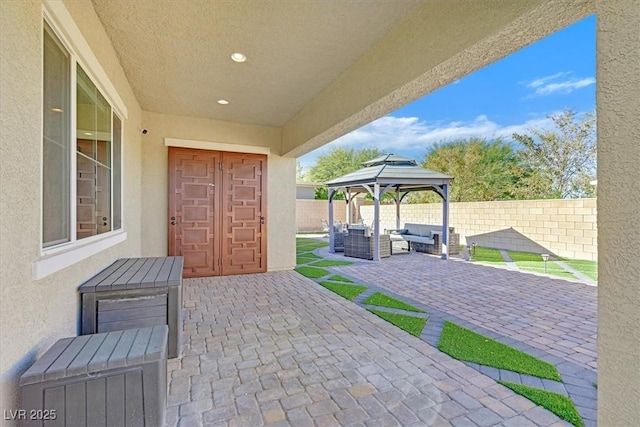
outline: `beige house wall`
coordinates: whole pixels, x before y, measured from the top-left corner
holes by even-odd
[[[39,280],[32,280],[32,263],[40,259],[40,243],[42,136],[42,1],[0,1],[0,38],[2,57],[0,72],[0,140],[2,147],[0,158],[0,335],[1,409],[19,409],[17,398],[17,381],[26,368],[59,338],[76,335],[79,315],[78,285],[88,278],[120,257],[139,256],[141,249],[141,139],[138,130],[141,123],[141,111],[118,60],[90,2],[65,1],[70,14],[128,109],[128,117],[124,122],[124,224],[128,239],[119,244]]]
[[[146,214],[142,222],[142,256],[167,256],[168,245],[168,148],[165,144],[165,138],[171,138],[209,143],[212,150],[218,149],[216,144],[226,144],[263,147],[271,150],[267,160],[267,206],[267,241],[268,247],[267,264],[270,271],[294,268],[295,264],[295,224],[289,219],[295,215],[296,169],[295,159],[279,156],[281,136],[280,129],[272,127],[248,125],[221,121],[153,113],[144,111],[143,116],[143,127],[149,132],[143,137],[142,180],[144,191],[142,196],[143,210]]]
[[[451,203],[449,219],[450,223],[460,235],[460,244],[469,245],[474,242],[481,246],[537,253],[550,253],[558,256],[576,259],[597,260],[596,199],[500,201],[463,203]],[[433,224],[442,224],[442,203],[431,204],[402,204],[400,211],[401,228],[405,222]],[[396,214],[395,205],[383,205],[380,210],[382,230],[396,228]],[[365,222],[371,223],[373,219],[373,205],[361,206],[361,214]]]
[[[296,231],[323,231],[321,220],[328,220],[328,204],[327,200],[306,200],[300,199],[296,201]],[[334,204],[334,222],[341,221],[339,222],[346,223],[346,202],[338,200]]]
[[[637,0],[596,0],[597,22],[597,60],[598,178],[599,285],[598,294],[598,425],[603,426],[637,426],[640,419],[640,263],[637,256],[640,252],[640,182],[637,177],[640,163],[640,34],[640,6]]]

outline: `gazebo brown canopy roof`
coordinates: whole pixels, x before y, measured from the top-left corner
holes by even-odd
[[[349,208],[352,197],[366,191],[374,198],[374,260],[379,260],[380,215],[379,211],[380,199],[385,193],[395,192],[394,200],[396,205],[396,228],[400,228],[400,204],[407,194],[414,191],[435,191],[443,200],[443,259],[448,259],[448,233],[449,187],[454,177],[420,167],[415,160],[392,154],[385,154],[377,158],[363,163],[363,167],[359,170],[331,180],[326,183],[329,190],[329,201],[330,247],[333,251],[334,243],[333,212],[333,201],[335,194],[339,191],[343,191],[346,197],[347,207]]]

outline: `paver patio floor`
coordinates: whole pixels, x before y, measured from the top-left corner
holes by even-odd
[[[319,426],[331,425],[402,426],[417,425],[526,426],[568,425],[549,412],[498,384],[492,379],[440,352],[429,344],[398,329],[353,303],[339,297],[293,271],[239,276],[185,280],[183,286],[183,353],[181,359],[169,359],[169,383],[167,425],[196,426],[205,425],[254,426],[264,425]],[[351,274],[356,274],[356,267],[349,267]]]
[[[523,343],[593,371],[597,370],[596,341],[597,309],[597,287],[558,279],[461,261],[443,261],[439,257],[416,253],[391,256],[379,262],[368,262],[335,269],[364,283],[376,285],[411,299]]]

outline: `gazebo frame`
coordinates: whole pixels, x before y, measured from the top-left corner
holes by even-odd
[[[443,199],[442,250],[442,259],[449,259],[449,250],[448,246],[449,238],[449,190],[453,177],[420,167],[414,160],[392,154],[386,154],[382,156],[364,163],[362,169],[334,179],[327,182],[328,188],[330,251],[335,252],[334,246],[335,238],[333,204],[335,195],[340,191],[344,192],[347,205],[347,218],[350,218],[350,209],[352,198],[366,191],[371,195],[374,201],[374,219],[373,224],[374,246],[373,261],[380,261],[380,200],[384,194],[395,192],[394,200],[396,208],[396,228],[400,229],[400,204],[410,192],[419,191],[433,191]]]

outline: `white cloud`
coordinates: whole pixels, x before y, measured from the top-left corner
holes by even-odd
[[[418,161],[432,143],[472,137],[491,139],[502,137],[509,140],[513,133],[523,133],[532,128],[548,127],[551,121],[547,118],[535,118],[520,124],[504,126],[491,120],[485,115],[481,115],[470,121],[428,122],[415,117],[403,117],[385,116],[335,140],[319,149],[300,158],[300,162],[305,170],[314,164],[317,156],[327,153],[337,147],[345,147],[358,149],[367,148],[379,148],[382,152],[410,155]]]
[[[526,97],[527,98],[542,96],[546,96],[557,93],[562,94],[568,94],[578,89],[595,84],[596,79],[593,77],[561,79],[568,76],[573,72],[560,72],[555,74],[535,79],[529,82],[522,82],[528,87],[535,90],[534,92]]]
[[[527,86],[532,88],[536,88],[542,86],[547,82],[551,80],[557,79],[557,78],[566,76],[571,74],[571,72],[561,72],[548,76],[536,79],[530,82],[526,83]]]

